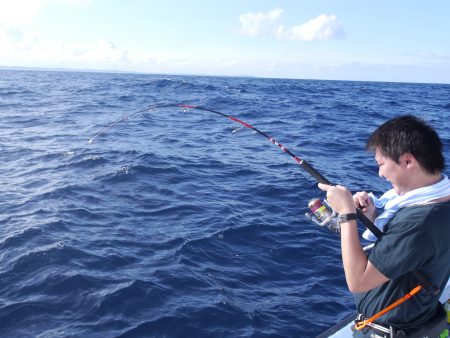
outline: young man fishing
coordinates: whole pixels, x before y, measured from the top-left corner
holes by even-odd
[[[367,149],[375,152],[375,159],[379,167],[379,174],[392,184],[392,188],[379,199],[365,192],[358,193],[353,196],[346,187],[319,184],[319,188],[327,192],[327,201],[339,215],[340,223],[342,256],[346,279],[349,289],[354,293],[357,309],[360,314],[359,330],[354,328],[353,337],[424,337],[434,333],[431,328],[442,322],[441,327],[445,322],[445,315],[439,302],[440,291],[434,294],[425,288],[417,288],[421,283],[413,272],[418,271],[432,285],[441,290],[445,287],[450,275],[450,183],[448,177],[442,174],[444,167],[444,158],[442,154],[442,144],[437,133],[421,119],[409,115],[395,118],[381,125],[368,139]],[[356,208],[360,208],[383,232],[368,255],[363,251],[359,240],[356,219]],[[409,293],[414,294],[411,298],[373,320],[369,320]]]

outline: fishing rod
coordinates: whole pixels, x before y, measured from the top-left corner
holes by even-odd
[[[91,143],[97,138],[119,123],[125,121],[131,117],[135,116],[148,111],[153,111],[159,108],[178,108],[198,110],[213,113],[227,118],[235,122],[240,124],[244,127],[252,130],[269,140],[273,144],[293,158],[300,166],[320,183],[328,185],[334,185],[305,160],[296,155],[286,147],[271,136],[248,123],[235,117],[216,110],[211,109],[203,106],[199,106],[175,103],[165,104],[155,105],[150,107],[124,116],[113,122],[103,129],[88,141]],[[360,209],[357,209],[357,217],[365,227],[371,231],[376,237],[380,237],[382,234],[381,230],[376,227],[362,212]]]

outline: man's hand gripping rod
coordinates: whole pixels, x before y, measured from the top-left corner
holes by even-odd
[[[431,283],[427,277],[421,272],[416,270],[412,272],[413,276],[417,279],[420,285],[430,294],[435,295],[439,293],[440,289]],[[371,220],[366,217],[361,210],[356,208],[357,217],[365,227],[369,230],[379,239],[384,233],[372,223]],[[333,185],[333,184],[308,163],[304,160],[301,160],[300,165],[320,183],[329,185]]]

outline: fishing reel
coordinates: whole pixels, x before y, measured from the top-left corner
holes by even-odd
[[[340,226],[338,218],[338,214],[333,210],[327,202],[326,199],[322,201],[318,198],[314,198],[309,201],[308,205],[309,211],[306,212],[305,215],[309,220],[322,227],[326,227],[331,231],[335,233],[340,233]]]

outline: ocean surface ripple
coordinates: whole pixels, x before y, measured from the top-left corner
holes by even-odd
[[[372,130],[385,120],[398,115],[411,113],[422,117],[435,126],[442,136],[448,165],[450,142],[450,85],[180,76],[68,72],[0,70],[0,158],[0,337],[314,337],[352,312],[354,308],[352,297],[346,287],[340,256],[339,237],[306,221],[304,215],[309,198],[323,196],[312,179],[293,160],[262,137],[247,129],[232,133],[237,127],[233,122],[211,113],[189,109],[162,108],[138,114],[115,126],[89,144],[89,140],[108,124],[126,115],[158,104],[179,103],[205,106],[244,120],[277,139],[293,152],[313,165],[331,181],[349,186],[353,191],[365,189],[379,193],[389,187],[378,175],[374,160],[364,149],[365,141]]]

